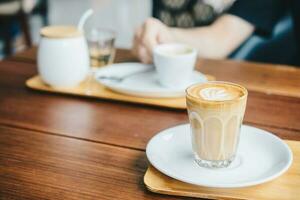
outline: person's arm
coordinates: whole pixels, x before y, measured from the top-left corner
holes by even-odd
[[[226,14],[217,19],[212,25],[197,28],[185,29],[168,27],[158,20],[151,18],[146,21],[136,32],[133,45],[133,52],[142,62],[147,63],[152,62],[152,51],[153,47],[161,43],[167,43],[171,42],[184,43],[192,46],[198,49],[199,56],[209,58],[225,58],[253,33],[254,29],[253,25],[242,19],[232,15]]]
[[[213,24],[209,26],[189,29],[171,28],[170,27],[170,31],[173,36],[173,40],[177,42],[184,43],[192,46],[198,49],[198,53],[200,57],[211,58],[225,58],[243,43],[254,31],[254,26],[242,19],[233,15],[225,14],[217,19]]]

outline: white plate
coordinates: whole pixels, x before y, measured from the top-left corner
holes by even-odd
[[[207,81],[206,77],[202,74],[198,72],[194,71],[191,81],[185,87],[181,88],[166,88],[162,86],[158,83],[157,76],[156,72],[153,65],[149,65],[138,63],[122,63],[118,64],[114,64],[110,66],[99,69],[95,74],[96,80],[108,88],[114,91],[129,95],[147,97],[153,97],[157,98],[162,97],[180,97],[185,96],[185,91],[186,87],[195,83]],[[121,82],[108,79],[99,79],[100,76],[125,77]]]
[[[175,179],[188,183],[207,187],[228,188],[236,188],[257,185],[271,180],[281,175],[288,169],[292,162],[292,153],[288,145],[276,136],[266,131],[256,128],[244,125],[241,127],[241,135],[239,147],[236,159],[233,162],[228,168],[216,169],[209,169],[201,167],[194,161],[191,147],[190,134],[190,126],[186,124],[167,129],[159,133],[151,139],[147,146],[146,153],[151,164],[161,172]]]

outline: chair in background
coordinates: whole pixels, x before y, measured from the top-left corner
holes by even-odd
[[[48,0],[34,0],[30,1],[24,0],[0,0],[0,38],[3,42],[3,51],[4,55],[8,56],[14,54],[14,49],[13,45],[16,37],[21,32],[24,37],[24,43],[27,48],[32,46],[32,41],[30,33],[31,28],[29,23],[30,15],[40,15],[42,18],[42,22],[44,26],[48,24]],[[28,4],[32,4],[29,7]]]
[[[16,26],[19,22],[20,28],[21,30],[24,35],[25,43],[28,48],[32,45],[30,34],[30,30],[28,22],[28,15],[23,11],[22,6],[22,2],[21,0],[7,1],[0,0],[0,23],[1,27],[0,29],[4,44],[4,54],[7,55],[11,55],[13,52],[13,42],[17,31]]]

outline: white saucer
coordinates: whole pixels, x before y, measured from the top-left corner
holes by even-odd
[[[257,185],[271,180],[281,175],[288,169],[292,162],[292,153],[287,144],[276,136],[266,131],[249,126],[243,125],[241,131],[241,137],[237,157],[228,168],[216,169],[209,169],[201,167],[194,161],[191,147],[190,134],[190,126],[186,124],[164,130],[153,137],[147,145],[146,154],[151,164],[157,169],[163,173],[175,179],[188,183],[207,187],[228,188],[236,188]]]
[[[153,65],[149,65],[138,63],[121,63],[119,64],[114,64],[110,66],[99,69],[95,74],[96,80],[108,88],[114,91],[129,95],[147,97],[153,97],[157,98],[162,97],[181,97],[185,96],[185,91],[186,87],[195,83],[207,81],[206,77],[202,74],[198,72],[194,71],[192,78],[186,86],[179,88],[166,88],[162,86],[158,83],[157,76]],[[108,77],[126,77],[121,81],[117,81],[110,79],[104,79],[98,78],[103,76]]]

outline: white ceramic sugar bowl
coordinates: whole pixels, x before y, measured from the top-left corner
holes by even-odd
[[[88,49],[86,41],[82,32],[75,27],[71,26],[49,26],[41,29],[41,39],[39,44],[38,53],[38,70],[39,74],[44,82],[54,87],[72,87],[77,85],[85,79],[88,73],[89,67],[89,58]]]

